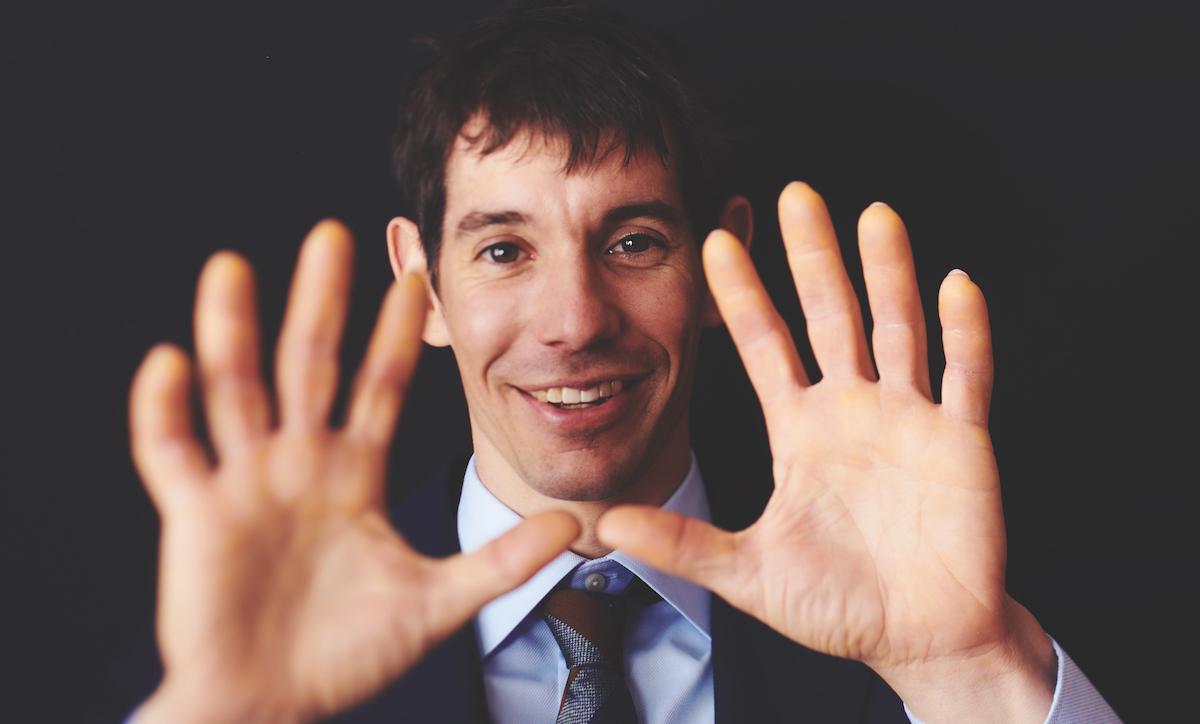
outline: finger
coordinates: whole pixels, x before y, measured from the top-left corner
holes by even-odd
[[[868,354],[859,303],[846,272],[830,217],[822,198],[807,184],[793,182],[784,189],[779,200],[779,219],[789,264],[805,318],[810,342],[823,376],[833,379],[855,376],[871,379],[876,378]]]
[[[302,246],[293,280],[276,358],[276,374],[278,387],[281,425],[287,429],[313,430],[326,424],[338,384],[338,351],[346,317],[351,276],[352,239],[347,229],[337,221],[327,220],[315,225]]]
[[[432,592],[440,603],[439,608],[443,623],[455,627],[473,615],[488,601],[519,586],[566,549],[579,536],[580,526],[575,517],[560,510],[534,516],[473,553],[454,556],[438,563],[437,590]]]
[[[939,296],[939,313],[941,321],[946,362],[942,385],[942,407],[945,414],[986,428],[987,424],[994,373],[991,336],[987,307],[982,291],[965,273],[955,269],[943,280]]]
[[[130,411],[131,451],[134,462],[148,492],[160,511],[175,488],[198,483],[210,474],[210,464],[204,451],[194,434],[190,401],[191,370],[187,356],[175,346],[162,344],[153,348],[146,356],[135,375],[130,394]]]
[[[421,334],[426,316],[427,300],[423,274],[407,274],[388,290],[362,366],[359,371],[353,388],[346,427],[346,434],[385,447],[390,443],[407,388],[421,351]]]
[[[702,250],[705,274],[716,304],[746,369],[751,382],[769,419],[774,404],[790,397],[809,383],[790,332],[771,301],[744,246],[728,232],[718,229],[709,235]]]
[[[925,323],[908,234],[900,217],[884,203],[876,202],[861,214],[858,228],[860,251],[873,324],[873,353],[881,381],[886,384],[918,389],[926,398],[931,399]]]
[[[237,454],[267,432],[270,425],[269,403],[260,375],[259,338],[253,272],[246,260],[231,252],[220,252],[212,257],[205,266],[199,280],[194,322],[196,338],[196,350],[205,404],[205,414],[212,442],[218,457]]]
[[[730,600],[736,568],[736,536],[699,520],[650,506],[623,505],[609,510],[599,521],[596,533],[602,542],[639,559],[671,575],[688,579]]]

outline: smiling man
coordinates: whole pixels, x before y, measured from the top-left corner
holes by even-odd
[[[136,377],[130,403],[134,457],[163,520],[158,636],[165,676],[135,717],[145,721],[290,721],[342,715],[356,721],[634,722],[829,721],[1112,721],[1116,718],[1069,659],[1004,587],[1005,540],[997,468],[986,427],[992,375],[991,341],[983,295],[962,271],[947,274],[938,299],[947,364],[938,405],[932,398],[923,318],[906,230],[894,211],[879,203],[863,211],[858,234],[874,327],[873,355],[824,204],[806,184],[790,184],[780,196],[779,221],[822,380],[813,384],[750,262],[751,214],[746,199],[716,195],[706,116],[662,42],[651,33],[603,12],[551,5],[504,11],[449,43],[417,80],[404,111],[397,157],[408,213],[387,225],[388,252],[398,280],[385,301],[342,426],[329,428],[352,245],[339,224],[321,223],[302,249],[277,354],[277,413],[257,373],[259,353],[251,271],[235,254],[219,253],[201,273],[196,311],[197,359],[216,465],[190,432],[189,359],[169,345],[153,349]],[[763,406],[773,457],[775,491],[757,523],[735,534],[721,529],[730,482],[705,479],[690,450],[687,413],[701,329],[725,322]],[[422,337],[454,351],[469,409],[474,456],[420,486],[390,512],[384,505],[384,460]]]

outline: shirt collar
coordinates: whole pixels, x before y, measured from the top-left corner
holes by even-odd
[[[483,656],[487,656],[500,645],[551,589],[578,565],[588,560],[568,550],[560,554],[521,586],[495,599],[483,607],[475,619]],[[523,519],[492,494],[480,480],[473,455],[466,469],[457,518],[460,546],[465,553],[473,552],[517,525]],[[705,589],[689,581],[670,576],[618,550],[594,562],[614,561],[626,567],[640,578],[704,635],[710,639],[710,596]],[[696,459],[693,453],[688,474],[662,508],[708,522],[712,518]]]

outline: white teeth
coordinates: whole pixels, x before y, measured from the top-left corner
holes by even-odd
[[[613,380],[599,383],[587,389],[580,389],[568,387],[555,387],[534,391],[530,394],[540,401],[552,403],[571,404],[588,403],[611,397],[622,391],[623,385],[622,380]]]

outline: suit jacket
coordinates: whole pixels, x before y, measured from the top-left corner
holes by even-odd
[[[908,723],[899,698],[874,672],[860,663],[819,654],[795,644],[714,596],[712,608],[712,652],[716,724],[787,722],[849,722],[879,724]],[[439,722],[472,724],[489,721],[478,645],[473,626],[469,624],[425,657],[417,666],[375,698],[333,720],[340,722]],[[466,458],[447,466],[417,488],[392,510],[392,522],[414,548],[430,556],[442,557],[458,553],[457,510],[466,463]],[[715,524],[728,529],[742,529],[756,518],[766,497],[762,492],[713,485],[706,464],[705,479]]]

